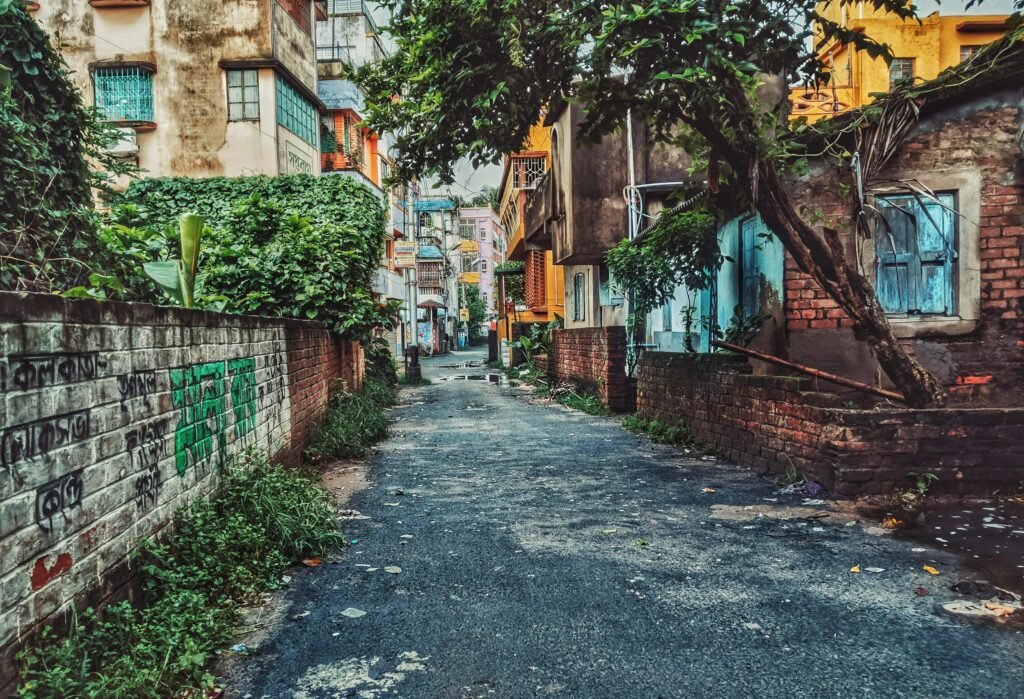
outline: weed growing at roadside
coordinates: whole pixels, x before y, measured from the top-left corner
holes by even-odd
[[[20,654],[22,684],[17,691],[18,697],[157,697],[194,695],[212,687],[215,679],[206,669],[215,654],[231,637],[238,604],[253,600],[261,591],[276,586],[285,567],[301,558],[324,554],[329,548],[343,542],[327,492],[320,487],[315,476],[270,463],[258,455],[248,453],[242,465],[227,472],[222,495],[213,501],[199,500],[176,514],[174,531],[160,542],[145,541],[135,553],[145,597],[141,609],[124,602],[108,606],[101,616],[91,610],[73,618],[63,638],[46,628],[39,643]]]
[[[407,375],[403,374],[398,379],[397,383],[401,385],[414,386],[423,386],[430,385],[431,381],[421,375],[418,381],[411,381]]]
[[[656,443],[695,446],[701,446],[700,441],[682,424],[672,425],[656,420],[649,420],[636,414],[632,414],[623,419],[622,425],[624,429],[633,432],[646,434],[651,441]]]
[[[572,409],[579,410],[588,414],[598,416],[605,416],[610,414],[609,410],[602,404],[599,398],[593,395],[580,395],[573,393],[564,393],[556,397],[557,402]]]
[[[358,458],[366,455],[370,447],[386,438],[388,433],[387,419],[384,414],[384,408],[394,404],[396,399],[395,388],[380,377],[366,373],[362,390],[352,393],[339,394],[333,398],[318,433],[310,442],[305,451],[306,457],[315,463],[344,458]]]

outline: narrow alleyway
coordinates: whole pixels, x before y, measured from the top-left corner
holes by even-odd
[[[440,366],[484,358],[475,352],[425,361],[429,386],[403,391],[404,405],[391,412],[393,434],[369,465],[370,485],[349,504],[367,518],[346,523],[346,533],[355,541],[337,561],[294,572],[282,620],[255,654],[238,661],[227,688],[230,697],[633,697],[1019,697],[1024,683],[1024,635],[1012,629],[972,626],[933,612],[956,580],[970,577],[950,555],[818,515],[815,504],[774,494],[772,486],[748,470],[682,454],[622,430],[616,418],[596,418],[528,401],[520,390],[479,380],[439,380],[446,376],[487,372]],[[926,563],[943,571],[936,577],[921,570]]]

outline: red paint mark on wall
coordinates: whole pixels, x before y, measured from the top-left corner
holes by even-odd
[[[967,376],[960,376],[956,377],[955,382],[958,385],[985,385],[991,382],[993,379],[993,375],[969,375]]]
[[[32,590],[36,591],[40,589],[57,577],[71,570],[73,562],[69,553],[62,553],[57,556],[56,561],[52,567],[48,568],[46,564],[49,555],[40,557],[36,562],[31,572],[30,578]]]

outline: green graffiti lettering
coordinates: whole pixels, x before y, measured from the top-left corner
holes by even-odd
[[[255,357],[229,360],[227,364],[231,382],[230,386],[232,409],[235,417],[234,436],[238,439],[251,432],[256,428],[257,420],[257,395],[255,369]]]
[[[173,406],[181,411],[175,434],[176,467],[180,475],[184,475],[190,463],[194,466],[205,462],[217,453],[219,459],[224,460],[226,443],[225,435],[227,424],[225,378],[225,364],[220,362],[193,365],[188,367],[169,370]],[[214,440],[215,436],[217,441],[215,450]]]

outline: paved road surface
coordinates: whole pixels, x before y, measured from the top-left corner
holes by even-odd
[[[368,466],[371,485],[350,503],[368,519],[350,522],[346,532],[359,542],[345,550],[340,561],[294,573],[283,620],[254,656],[244,659],[228,693],[231,697],[640,697],[1024,697],[1024,635],[1013,630],[973,627],[933,612],[935,603],[949,599],[948,585],[963,574],[949,555],[865,531],[866,525],[812,519],[777,520],[773,515],[809,515],[798,496],[775,497],[772,486],[749,471],[656,445],[622,430],[615,418],[596,418],[525,400],[517,389],[470,380],[440,381],[439,377],[482,370],[442,369],[438,365],[483,358],[465,353],[424,362],[433,385],[403,392],[404,406],[392,412],[393,435]],[[936,578],[920,570],[928,562],[944,572]],[[855,564],[885,571],[850,574]],[[367,613],[356,619],[341,614],[349,608]]]

